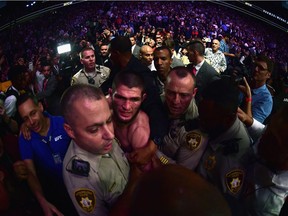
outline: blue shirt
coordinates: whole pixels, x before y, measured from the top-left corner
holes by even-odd
[[[71,139],[66,132],[63,127],[64,121],[63,117],[59,116],[52,116],[47,113],[43,113],[50,119],[50,127],[47,136],[42,136],[35,132],[31,130],[31,139],[29,140],[24,139],[23,135],[21,134],[19,139],[19,143],[21,156],[23,160],[28,159],[33,160],[35,167],[42,172],[44,171],[47,176],[51,177],[56,180],[62,180],[62,169],[63,161]]]
[[[251,89],[252,95],[252,112],[253,118],[262,123],[263,123],[265,119],[269,116],[272,110],[273,104],[272,96],[271,95],[266,85],[264,85],[256,89]]]

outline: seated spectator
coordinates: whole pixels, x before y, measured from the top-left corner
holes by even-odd
[[[226,70],[227,66],[226,59],[223,53],[219,50],[220,46],[220,42],[216,39],[215,38],[212,42],[212,46],[211,48],[207,48],[206,47],[204,56],[207,61],[218,73],[222,73]]]

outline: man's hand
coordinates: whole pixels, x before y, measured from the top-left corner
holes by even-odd
[[[45,199],[46,200],[42,200],[44,201],[40,203],[41,206],[43,210],[45,216],[53,216],[55,215],[60,216],[64,216],[56,207]]]
[[[26,180],[28,178],[29,172],[29,171],[26,166],[24,162],[22,161],[16,161],[13,165],[14,171],[18,179],[22,180]]]
[[[238,87],[243,94],[244,94],[246,98],[251,98],[252,96],[251,89],[245,77],[243,77],[243,80],[245,85],[238,85]]]
[[[22,132],[24,139],[29,140],[31,139],[31,132],[29,128],[27,127],[25,123],[23,123],[20,128],[20,135]]]
[[[253,124],[253,120],[254,121],[252,117],[245,113],[242,109],[238,108],[237,113],[239,119],[248,127],[249,127]]]
[[[149,140],[147,146],[143,147],[144,148],[134,150],[134,151],[127,155],[127,157],[130,163],[135,163],[141,165],[145,165],[151,161],[156,152],[157,148],[157,147],[153,141],[151,140]]]

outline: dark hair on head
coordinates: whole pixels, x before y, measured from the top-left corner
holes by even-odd
[[[21,94],[17,99],[16,106],[17,108],[22,104],[28,100],[31,99],[35,105],[38,105],[38,101],[36,97],[36,96],[31,93],[23,93],[25,94]]]
[[[165,46],[166,46],[170,49],[174,49],[175,48],[175,44],[174,40],[170,39],[165,39],[167,40],[164,40],[162,44]]]
[[[83,58],[83,54],[85,51],[92,50],[94,53],[94,50],[90,47],[85,46],[87,47],[85,47],[81,50],[79,54],[81,60]]]
[[[23,74],[28,71],[27,67],[23,65],[16,65],[11,68],[10,69],[8,73],[8,76],[9,80],[13,81],[11,82],[16,81],[22,78]]]
[[[194,50],[198,52],[200,56],[203,56],[205,52],[205,48],[203,42],[200,40],[194,40],[192,41],[188,44],[186,48],[188,49],[186,50]]]
[[[221,79],[216,80],[211,83],[205,88],[204,89],[202,93],[202,98],[205,99],[213,101],[217,106],[223,108],[227,114],[236,114],[237,112],[238,107],[239,103],[239,90],[236,84],[232,82],[231,81],[230,77],[221,77]]]
[[[92,85],[86,84],[79,84],[71,86],[70,87],[66,89],[61,98],[60,103],[61,108],[61,112],[64,117],[66,122],[70,123],[73,118],[73,106],[75,101],[85,98],[93,100],[99,100],[105,97],[102,91],[98,88]]]
[[[124,85],[130,88],[136,87],[141,89],[142,91],[142,95],[145,91],[145,86],[143,77],[132,70],[124,70],[126,71],[122,71],[116,74],[113,81],[112,88],[114,90],[120,85]]]
[[[194,88],[196,85],[196,79],[195,75],[184,66],[179,66],[175,67],[169,71],[168,76],[168,78],[171,73],[175,73],[176,76],[181,79],[182,78],[184,78],[188,76],[191,76],[194,81]]]
[[[158,52],[162,50],[167,50],[169,53],[170,58],[172,58],[172,54],[173,55],[170,49],[168,48],[170,47],[164,46],[159,46],[161,47],[157,47],[154,51],[154,55],[156,51],[157,52]]]
[[[255,61],[261,62],[265,62],[267,65],[268,70],[271,74],[273,72],[273,68],[274,66],[272,60],[268,58],[269,57],[262,55],[258,55],[260,56],[257,56]]]
[[[131,49],[132,45],[130,40],[129,37],[123,36],[119,36],[115,37],[115,38],[111,40],[110,46],[111,50],[119,51],[121,53],[131,52]]]
[[[41,62],[41,67],[45,67],[48,66],[52,67],[51,62],[47,60],[45,60]]]

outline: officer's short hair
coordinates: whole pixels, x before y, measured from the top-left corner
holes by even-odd
[[[127,71],[122,71],[116,74],[116,75],[113,81],[112,86],[113,91],[121,84],[126,86],[129,88],[131,88],[136,87],[141,89],[142,91],[142,95],[145,91],[145,86],[144,82],[143,77],[138,74],[132,70],[125,70]]]
[[[184,66],[178,66],[173,68],[169,71],[167,79],[170,77],[168,76],[172,73],[176,73],[174,74],[180,79],[184,78],[188,76],[191,76],[194,82],[194,88],[196,85],[196,76]]]
[[[115,37],[115,38],[111,40],[110,47],[111,50],[119,51],[121,53],[131,52],[131,49],[132,45],[130,40],[129,37],[123,36],[119,36]]]
[[[221,77],[221,79],[216,80],[211,83],[205,88],[204,89],[202,93],[202,99],[205,99],[213,101],[217,106],[222,108],[228,115],[231,114],[236,114],[237,112],[238,107],[239,103],[239,90],[236,84],[232,82],[231,83],[231,79],[227,77]]]
[[[93,100],[100,100],[105,97],[102,91],[98,88],[92,85],[86,84],[76,84],[78,85],[73,85],[66,89],[61,98],[60,102],[61,112],[64,117],[65,121],[70,124],[71,124],[71,120],[73,117],[73,107],[74,101],[79,100],[79,98],[87,98]]]

